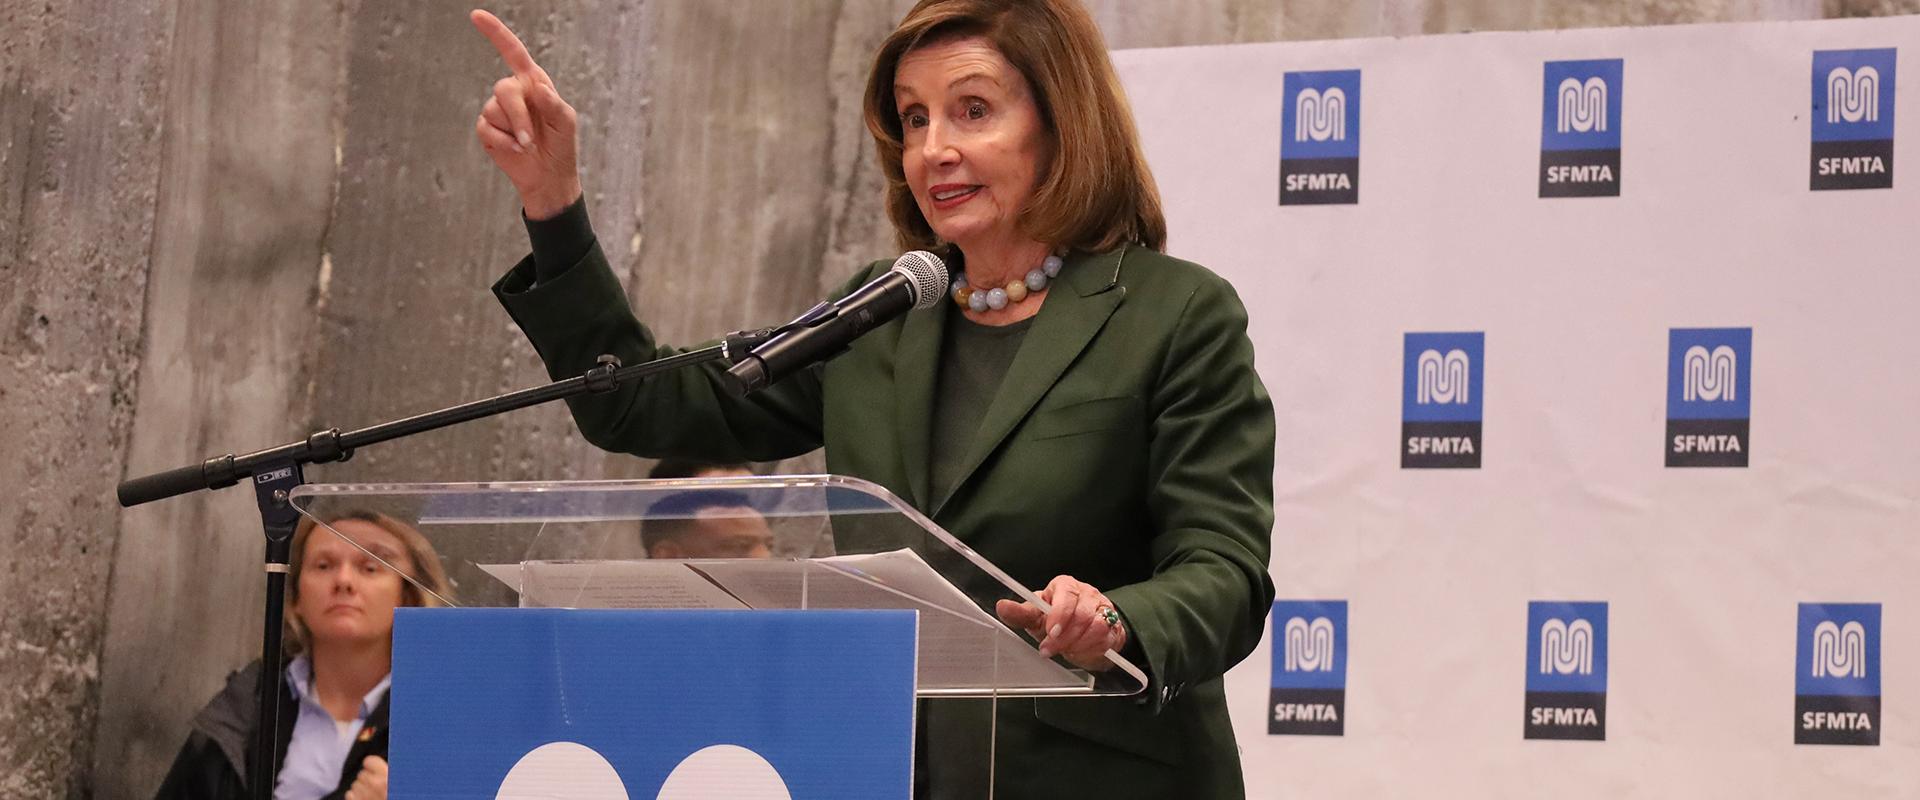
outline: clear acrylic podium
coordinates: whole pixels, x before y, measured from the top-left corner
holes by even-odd
[[[293,506],[320,525],[312,535],[339,535],[446,607],[609,609],[899,609],[918,611],[914,693],[921,698],[986,698],[980,726],[939,744],[944,753],[968,753],[947,777],[991,795],[996,750],[993,720],[1002,698],[1125,695],[1141,692],[1146,682],[1141,669],[1110,650],[1106,669],[1090,671],[1039,654],[1035,640],[1000,623],[993,610],[1000,601],[1040,602],[1028,589],[879,485],[838,475],[673,480],[457,484],[303,485],[291,492]],[[345,523],[356,518],[389,528],[382,516],[420,533],[414,546],[445,572],[447,590],[393,549],[409,546],[373,526]],[[635,662],[635,680],[648,680],[645,662]],[[396,780],[406,765],[395,763]]]
[[[1113,651],[1106,655],[1111,667],[1091,672],[1039,654],[1035,640],[1002,624],[993,612],[999,600],[1040,603],[1029,590],[876,483],[841,476],[813,475],[670,480],[445,484],[304,485],[292,492],[294,507],[450,607],[789,609],[905,609],[919,611],[916,695],[923,697],[1011,697],[1129,695],[1145,688],[1143,671]],[[332,523],[380,514],[419,530],[439,561],[452,590],[436,592],[419,568],[400,569],[389,547],[354,537],[364,527]]]

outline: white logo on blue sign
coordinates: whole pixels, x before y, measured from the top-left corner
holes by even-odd
[[[1346,93],[1338,86],[1331,86],[1323,92],[1313,88],[1302,88],[1296,96],[1294,138],[1296,142],[1344,141],[1346,130]]]
[[[1539,673],[1545,675],[1591,675],[1593,670],[1594,634],[1591,622],[1586,619],[1575,619],[1570,623],[1555,616],[1542,623],[1539,633],[1540,647]]]
[[[1443,356],[1438,349],[1429,349],[1422,351],[1418,359],[1418,371],[1416,404],[1468,404],[1471,394],[1471,358],[1464,349],[1455,348],[1447,351]]]
[[[1327,616],[1318,616],[1309,621],[1303,616],[1294,616],[1287,619],[1284,630],[1285,672],[1332,672],[1335,664],[1335,627]]]
[[[1600,76],[1592,76],[1583,81],[1573,77],[1564,78],[1558,88],[1558,99],[1557,132],[1563,134],[1572,132],[1585,133],[1597,131],[1606,132],[1609,113],[1609,93],[1606,82]]]
[[[1881,83],[1878,70],[1868,64],[1851,70],[1845,67],[1834,67],[1827,74],[1827,122],[1831,124],[1866,122],[1877,122],[1879,118],[1879,88]]]

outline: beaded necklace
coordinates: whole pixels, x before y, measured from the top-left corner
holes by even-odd
[[[1053,279],[1057,277],[1064,263],[1062,257],[1049,255],[1040,266],[1029,270],[1023,279],[1010,282],[1004,287],[996,287],[983,291],[972,287],[964,273],[955,280],[951,288],[950,296],[960,306],[978,312],[1004,309],[1011,303],[1020,303],[1031,295],[1043,291]]]

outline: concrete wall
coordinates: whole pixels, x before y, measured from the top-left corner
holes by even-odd
[[[537,360],[484,288],[526,250],[513,195],[472,140],[471,119],[502,66],[463,18],[468,3],[267,0],[0,0],[0,443],[0,797],[146,797],[184,736],[188,717],[228,672],[257,651],[260,540],[250,497],[239,488],[123,511],[111,501],[117,479],[215,454],[281,442],[319,427],[361,425],[543,381]],[[890,244],[858,102],[872,51],[909,1],[582,0],[564,5],[519,0],[493,8],[521,33],[583,117],[583,169],[598,233],[641,311],[667,339],[682,341],[788,317]],[[1920,12],[1920,0],[1156,0],[1091,0],[1090,5],[1114,48],[1552,27],[1798,18]],[[311,469],[310,481],[627,477],[646,464],[585,447],[559,407],[532,410],[360,453],[352,462]],[[818,468],[815,456],[773,469]]]
[[[0,3],[0,444],[0,637],[0,797],[58,797],[84,784],[98,701],[111,558],[122,527],[112,494],[134,433],[137,377],[143,365],[145,301],[158,206],[167,78],[174,7],[168,2],[75,2],[58,5],[8,0]]]

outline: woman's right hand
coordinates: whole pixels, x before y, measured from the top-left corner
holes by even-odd
[[[555,217],[581,196],[582,191],[577,164],[577,119],[575,110],[562,100],[548,74],[534,62],[522,41],[491,13],[476,9],[469,15],[474,25],[495,47],[512,74],[497,81],[476,122],[476,133],[483,148],[517,189],[527,218],[537,220]]]

